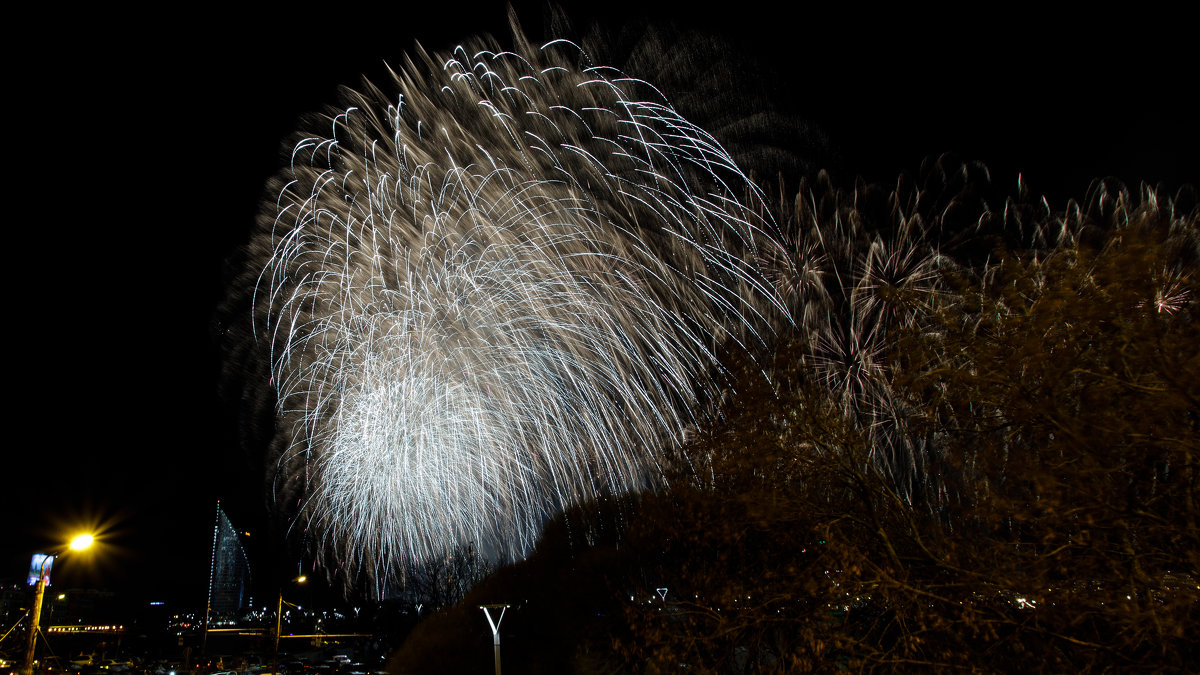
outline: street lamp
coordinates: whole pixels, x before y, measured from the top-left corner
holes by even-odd
[[[494,663],[495,675],[501,675],[500,644],[500,636],[499,632],[500,624],[507,609],[511,606],[507,604],[489,604],[479,606],[484,612],[492,631],[494,642]],[[499,618],[493,619],[491,611],[496,609],[500,610]]]
[[[278,670],[277,666],[278,662],[279,641],[280,639],[282,610],[284,604],[283,597],[283,590],[281,586],[279,592],[274,635],[274,643],[271,675],[278,675]],[[303,584],[306,580],[306,576],[302,575],[289,580],[294,583]]]
[[[34,597],[24,659],[19,671],[20,675],[32,675],[36,643],[36,636],[40,629],[41,608],[43,603],[45,588],[48,582],[50,568],[52,568],[54,559],[70,550],[77,551],[89,548],[94,543],[94,537],[90,534],[82,534],[73,538],[67,547],[52,554],[43,556],[39,566],[38,578],[35,584]]]

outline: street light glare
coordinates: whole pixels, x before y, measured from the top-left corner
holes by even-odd
[[[18,672],[22,675],[33,675],[34,671],[33,665],[36,648],[36,636],[40,633],[41,611],[45,589],[49,580],[49,568],[57,556],[67,552],[59,549],[55,554],[42,556],[39,575],[35,584],[33,607],[30,612],[30,627],[27,631],[27,641],[24,658]],[[90,547],[94,541],[94,536],[90,534],[81,534],[74,537],[69,544],[69,550],[79,551]]]
[[[83,550],[88,548],[94,543],[94,537],[90,534],[81,534],[72,539],[70,543],[70,550]]]

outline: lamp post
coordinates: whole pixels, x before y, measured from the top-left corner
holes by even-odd
[[[37,580],[35,586],[33,604],[30,614],[30,621],[24,658],[19,673],[23,675],[32,675],[36,644],[36,636],[40,629],[41,609],[43,603],[45,588],[48,582],[49,575],[48,571],[52,566],[54,559],[69,550],[83,550],[89,548],[95,539],[89,534],[81,534],[72,539],[68,547],[53,554],[44,556],[41,561]]]
[[[281,587],[279,591],[276,619],[274,634],[274,642],[271,675],[278,675],[278,657],[281,628],[281,623],[282,609],[284,604],[283,597],[283,588]],[[292,583],[303,584],[306,580],[306,576],[302,575],[290,580]]]
[[[500,644],[500,639],[499,628],[505,612],[510,605],[506,604],[491,604],[487,605],[479,605],[484,612],[492,631],[494,642],[494,663],[495,675],[501,675]],[[493,619],[491,611],[495,609],[500,609],[499,618]]]

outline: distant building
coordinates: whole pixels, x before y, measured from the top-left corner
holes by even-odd
[[[10,626],[15,621],[23,616],[30,603],[30,594],[24,578],[25,577],[0,580],[0,618],[3,622],[4,627]]]
[[[86,625],[97,624],[105,625],[115,623],[119,615],[117,595],[112,592],[93,589],[70,589],[46,594],[46,605],[43,609],[42,622],[44,626]]]
[[[208,615],[210,620],[237,617],[242,611],[250,606],[251,578],[249,562],[242,543],[241,537],[221,508],[218,501],[216,512],[208,604]]]

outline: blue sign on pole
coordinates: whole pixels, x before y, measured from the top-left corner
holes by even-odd
[[[40,577],[45,576],[45,585],[50,586],[50,575],[54,560],[54,555],[41,554],[39,553],[33,555],[27,580],[29,586],[36,585]]]

